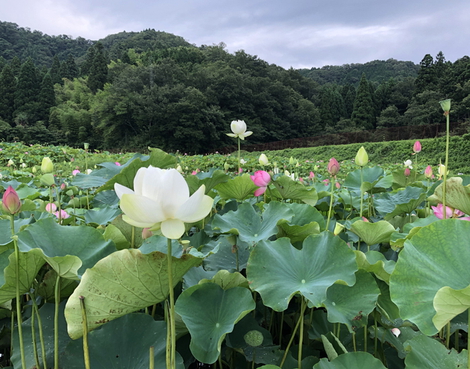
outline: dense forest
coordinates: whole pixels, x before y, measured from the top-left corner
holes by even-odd
[[[377,128],[442,123],[439,100],[452,98],[452,120],[464,122],[470,118],[470,58],[465,56],[453,62],[446,61],[442,52],[435,56],[425,55],[420,64],[393,60],[298,70],[282,68],[241,51],[230,54],[224,44],[195,46],[180,37],[161,31],[123,32],[95,41],[65,36],[50,36],[5,22],[0,23],[0,140],[80,146],[86,141],[96,149],[119,150],[133,150],[150,146],[166,150],[193,153],[209,152],[234,143],[226,134],[232,120],[243,119],[254,133],[249,143],[262,143],[339,132],[350,132]]]

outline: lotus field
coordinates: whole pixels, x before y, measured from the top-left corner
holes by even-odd
[[[293,158],[274,164],[265,153],[248,168],[239,151],[220,164],[204,171],[191,166],[192,157],[173,155],[154,148],[147,154],[107,156],[113,160],[98,163],[87,147],[78,161],[66,164],[32,152],[7,160],[19,146],[0,144],[6,165],[1,168],[2,210],[0,225],[1,367],[70,369],[93,368],[121,369],[168,368],[362,369],[399,368],[468,368],[468,323],[470,303],[470,176],[448,174],[446,164],[418,162],[422,147],[418,140],[410,150],[410,160],[399,165],[369,162],[366,150],[361,148],[354,159],[300,164]],[[234,121],[230,134],[239,143],[251,135],[243,121]]]

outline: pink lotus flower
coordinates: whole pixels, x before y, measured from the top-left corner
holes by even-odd
[[[314,172],[311,171],[309,175],[309,179],[312,180],[313,180],[313,179],[315,176]]]
[[[257,171],[250,177],[254,184],[259,187],[254,193],[254,196],[259,196],[263,194],[264,194],[271,179],[270,174],[265,171],[261,170]]]
[[[470,217],[464,217],[465,213],[457,209],[454,209],[450,207],[446,206],[446,219],[453,218],[470,221]],[[440,219],[443,219],[444,215],[443,208],[443,204],[438,204],[438,206],[432,206],[433,211],[435,216]]]
[[[70,216],[66,211],[61,209],[60,212],[60,218],[59,215],[59,211],[58,211],[54,213],[53,213],[56,217],[62,219],[66,219],[70,217]]]
[[[116,167],[117,166],[121,166],[122,165],[118,162],[115,162]]]
[[[2,200],[2,207],[5,213],[10,214],[12,215],[17,213],[20,212],[21,206],[21,202],[17,193],[13,188],[12,186],[9,186],[5,192],[4,192]]]
[[[338,161],[335,158],[331,158],[328,164],[328,168],[327,166],[328,171],[331,176],[337,176],[335,175],[339,172],[340,168]]]
[[[76,169],[72,171],[72,175],[75,176],[79,173],[80,173],[80,170]]]
[[[45,208],[47,212],[52,213],[56,211],[57,210],[57,206],[53,203],[49,203],[47,204],[46,204]]]
[[[416,141],[413,146],[413,149],[414,153],[419,153],[421,150],[421,145],[420,141]]]
[[[341,188],[341,184],[339,182],[335,182],[335,185],[337,189],[340,189]]]
[[[330,182],[330,180],[329,179],[325,179],[321,182],[324,182],[325,186],[328,186]]]

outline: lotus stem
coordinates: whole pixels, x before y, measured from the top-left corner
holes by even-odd
[[[360,202],[360,216],[362,219],[363,213],[363,198],[364,194],[363,189],[363,168],[361,165],[360,170],[360,184],[361,182],[360,189],[360,195],[361,193]]]
[[[356,338],[356,334],[354,331],[352,334],[353,346],[354,353],[355,352],[357,352]]]
[[[332,213],[333,204],[334,196],[334,188],[336,180],[336,176],[332,176],[331,187],[330,202],[327,221],[326,228],[327,231],[329,229],[329,225]]]
[[[17,241],[17,237],[15,236],[14,221],[14,216],[12,213],[10,216],[10,223],[11,233],[14,245],[16,263],[16,309],[19,339],[21,360],[23,368],[26,368],[26,362],[24,350],[24,345],[22,327],[21,303],[20,296],[20,255]]]
[[[60,293],[60,276],[58,273],[57,275],[55,287],[55,301],[54,324],[54,369],[59,369],[59,315]]]
[[[298,369],[302,369],[302,350],[304,331],[304,314],[306,307],[306,303],[304,297],[301,297],[301,314],[299,319],[300,323],[299,341],[298,356]]]
[[[238,136],[237,140],[238,144],[238,171],[237,175],[241,174],[240,173],[241,165],[241,154],[240,143],[240,139]]]
[[[364,327],[364,352],[367,352],[367,345],[368,347],[367,342],[368,336],[367,323],[366,324]]]
[[[167,264],[168,272],[169,294],[169,326],[170,342],[167,341],[167,347],[170,346],[170,351],[169,364],[167,361],[167,369],[175,369],[176,349],[176,337],[175,316],[174,295],[173,284],[172,261],[172,248],[171,239],[167,238]]]
[[[154,361],[154,346],[150,346],[149,353],[149,369],[153,369],[155,368]]]
[[[35,315],[34,310],[31,316],[31,327],[32,341],[34,353],[34,357],[37,369],[38,368],[40,368],[39,358],[37,350],[36,334],[35,329]]]
[[[290,347],[292,344],[296,333],[302,320],[303,323],[303,319],[300,319],[303,317],[305,310],[306,304],[301,304],[301,307],[300,316],[294,329],[292,333],[291,337],[287,346],[283,357],[281,362],[279,366],[282,368],[283,365],[287,357]]]
[[[442,196],[443,212],[443,219],[446,219],[447,212],[446,209],[446,185],[448,166],[449,148],[450,132],[449,134],[450,115],[449,117],[450,112],[448,110],[446,113],[445,111],[446,121],[446,145],[444,170],[443,179],[443,189],[442,187],[443,192]]]
[[[40,342],[41,348],[42,360],[44,369],[47,369],[46,354],[44,336],[43,337],[42,321],[35,299],[36,298],[32,298],[33,308],[33,312],[37,317],[39,333]]]
[[[449,321],[446,326],[446,345],[447,349],[450,349],[450,340],[451,332],[450,321]]]
[[[81,310],[82,314],[83,332],[83,347],[84,357],[85,367],[86,369],[90,369],[89,347],[88,344],[88,327],[87,316],[85,307],[84,296],[79,296]]]

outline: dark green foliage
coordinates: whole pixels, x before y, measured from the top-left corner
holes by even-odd
[[[57,55],[55,55],[53,61],[53,63],[50,70],[50,73],[53,84],[60,83],[58,84],[62,84],[62,78],[60,68],[61,70],[61,63]]]
[[[37,121],[39,104],[38,98],[40,91],[40,82],[38,76],[38,72],[31,58],[29,58],[22,64],[18,80],[17,88],[15,92],[15,113],[14,111],[15,118],[21,115],[21,119],[17,123],[23,125]]]
[[[96,50],[93,53],[93,59],[92,59],[88,75],[88,85],[92,92],[95,93],[100,89],[102,89],[107,80],[108,70],[107,66],[108,62],[105,54],[103,45],[99,42],[92,47]]]
[[[365,74],[363,74],[359,85],[354,103],[354,106],[351,118],[352,123],[358,127],[363,127],[363,129],[373,129],[375,126],[375,105],[372,96],[371,89],[369,83],[366,78]]]
[[[2,120],[12,123],[13,119],[14,106],[16,86],[17,83],[10,65],[6,64],[3,69],[0,75],[0,116]]]
[[[47,122],[49,118],[50,110],[55,104],[55,94],[52,80],[51,76],[48,72],[44,77],[41,84],[41,88],[38,101],[39,103],[38,114],[37,118],[42,121]]]
[[[381,83],[393,78],[400,80],[407,77],[416,77],[419,68],[412,62],[400,61],[393,59],[389,59],[385,61],[381,60],[377,60],[362,64],[347,64],[340,66],[325,66],[320,68],[300,69],[299,71],[302,75],[312,79],[321,84],[331,83],[343,85],[352,84],[358,86],[363,72],[367,75],[369,80],[375,83]]]
[[[79,71],[74,59],[72,55],[70,54],[69,54],[66,61],[62,62],[60,68],[59,72],[61,78],[66,78],[70,80],[73,80],[73,78],[77,78],[79,74]]]

